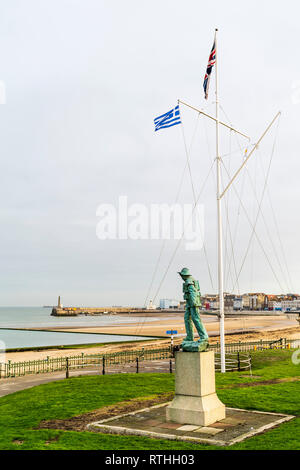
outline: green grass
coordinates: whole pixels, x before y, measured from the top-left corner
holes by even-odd
[[[110,450],[133,449],[165,450],[172,449],[192,450],[199,449],[218,449],[218,447],[187,443],[128,436],[120,436],[81,432],[35,429],[42,420],[59,419],[67,418],[132,398],[142,397],[141,399],[174,390],[174,376],[169,374],[122,374],[116,375],[76,377],[42,385],[0,398],[0,449],[73,449]],[[294,365],[291,360],[291,351],[270,350],[253,353],[253,374],[260,377],[251,378],[248,371],[216,375],[218,395],[225,404],[232,407],[293,414],[299,417],[264,434],[258,435],[232,447],[229,449],[300,449],[300,427],[299,382],[292,382],[244,387],[239,387],[239,383],[248,383],[283,378],[292,378],[300,375],[300,366]],[[24,442],[19,444],[13,441]]]

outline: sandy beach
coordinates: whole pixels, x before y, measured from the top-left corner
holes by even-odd
[[[50,357],[57,357],[74,355],[78,355],[82,353],[91,354],[93,353],[118,351],[126,349],[138,349],[142,347],[162,347],[170,344],[170,338],[166,335],[166,331],[172,329],[178,331],[178,336],[174,338],[175,344],[180,343],[185,332],[183,312],[171,312],[165,313],[160,316],[148,314],[147,315],[134,315],[130,314],[130,318],[134,317],[136,321],[129,324],[121,321],[118,325],[82,327],[75,327],[53,328],[52,331],[63,331],[89,333],[121,334],[130,335],[159,336],[165,338],[140,343],[108,344],[96,347],[91,347],[56,349],[16,352],[11,352],[6,354],[6,359],[13,361],[22,361],[35,360]],[[298,321],[292,316],[281,315],[279,316],[264,316],[229,318],[225,319],[226,342],[247,341],[265,339],[278,339],[282,337],[293,339],[300,338],[300,329]],[[219,325],[217,317],[203,315],[202,319],[209,334],[211,343],[218,341]],[[109,342],[109,335],[107,339]]]
[[[156,315],[134,315],[130,314],[130,318],[136,317],[136,322],[130,324],[121,322],[115,325],[96,327],[97,326],[87,327],[55,328],[56,331],[74,331],[88,333],[98,333],[121,334],[135,335],[156,336],[167,336],[165,331],[173,329],[178,331],[178,334],[185,334],[184,319],[184,313],[167,312],[160,317]],[[296,319],[290,319],[284,314],[279,316],[257,316],[253,317],[249,316],[225,319],[226,333],[238,333],[242,334],[254,330],[265,330],[272,331],[292,327],[299,325]],[[218,317],[214,315],[202,315],[201,317],[210,337],[218,336],[219,332],[219,324]],[[125,314],[124,317],[129,316]]]

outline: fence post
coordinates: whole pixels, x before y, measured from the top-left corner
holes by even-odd
[[[105,356],[103,356],[102,359],[102,375],[105,375]]]
[[[66,361],[66,379],[70,378],[69,377],[69,361],[67,356]]]
[[[170,358],[170,372],[172,375],[172,361]]]
[[[238,351],[237,355],[238,363],[238,371],[240,371],[241,370],[240,365],[240,354]]]
[[[139,373],[139,359],[140,358],[136,357],[136,373]]]

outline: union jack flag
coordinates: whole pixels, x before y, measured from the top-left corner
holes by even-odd
[[[211,74],[213,66],[215,65],[216,59],[216,51],[215,42],[214,42],[209,58],[206,72],[203,85],[205,95],[205,99],[208,99],[208,95],[210,79]]]

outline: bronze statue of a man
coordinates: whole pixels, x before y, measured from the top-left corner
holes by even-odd
[[[184,281],[183,288],[184,298],[186,302],[185,316],[184,317],[186,331],[187,337],[183,340],[182,347],[183,351],[203,351],[207,349],[208,345],[208,334],[200,318],[199,309],[201,306],[201,296],[199,282],[192,277],[188,268],[184,268],[178,273]],[[199,340],[194,341],[193,323],[194,324],[199,336]]]

